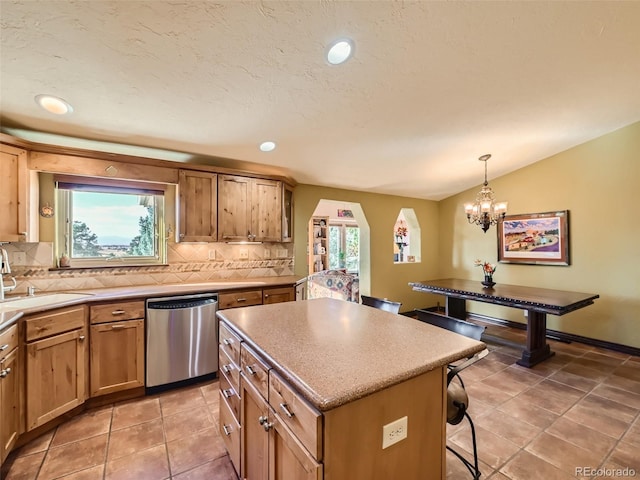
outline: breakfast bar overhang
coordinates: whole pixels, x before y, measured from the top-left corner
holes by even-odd
[[[531,367],[554,355],[546,341],[546,315],[551,314],[560,316],[593,304],[595,299],[600,297],[596,294],[583,293],[514,285],[500,284],[490,288],[484,288],[479,282],[461,279],[437,279],[409,283],[413,290],[418,291],[443,295],[446,297],[446,309],[445,313],[449,316],[460,319],[466,319],[466,300],[471,300],[527,310],[527,334],[526,345],[522,353],[522,357],[516,363],[522,366]]]

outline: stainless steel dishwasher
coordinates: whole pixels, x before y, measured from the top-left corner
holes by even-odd
[[[147,315],[146,342],[146,388],[147,392],[185,384],[201,378],[213,377],[218,367],[218,325],[216,315],[218,294],[199,294],[193,295],[147,299],[146,304]]]

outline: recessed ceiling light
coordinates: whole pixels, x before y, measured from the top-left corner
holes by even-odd
[[[331,44],[327,52],[327,60],[330,64],[335,65],[343,63],[349,59],[352,55],[353,51],[353,44],[352,40],[348,39],[340,39]]]
[[[260,145],[260,150],[264,152],[268,152],[272,151],[276,148],[276,144],[274,142],[270,141],[266,141],[261,144]]]
[[[36,103],[49,112],[54,114],[61,115],[67,114],[73,112],[73,108],[69,103],[62,99],[56,96],[48,95],[41,94],[36,96],[35,99]]]

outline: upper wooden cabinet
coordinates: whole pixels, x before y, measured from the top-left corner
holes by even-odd
[[[186,242],[217,242],[217,190],[218,186],[217,174],[205,172],[186,170],[179,170],[179,240]]]
[[[282,182],[279,181],[230,175],[218,175],[218,241],[255,241],[278,242],[282,241],[282,215],[283,211],[282,196]]]
[[[30,176],[27,164],[27,151],[0,143],[0,212],[0,241],[35,241],[37,237],[37,228],[31,228],[29,207],[30,201]]]

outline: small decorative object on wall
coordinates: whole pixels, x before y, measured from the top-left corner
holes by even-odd
[[[41,207],[40,211],[40,215],[45,218],[50,218],[54,216],[54,210],[53,205],[52,207],[48,201],[44,206]]]
[[[569,231],[568,224],[569,210],[560,211],[506,216],[498,225],[498,260],[503,263],[514,263],[548,265],[569,265]]]
[[[352,210],[346,209],[338,209],[337,211],[338,217],[353,218],[354,218],[354,216]]]
[[[493,274],[496,270],[496,265],[491,264],[487,262],[477,259],[474,263],[475,266],[481,266],[484,276],[484,280],[480,283],[486,288],[491,288],[496,284],[493,280]]]

